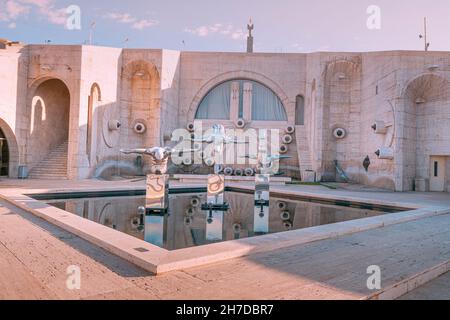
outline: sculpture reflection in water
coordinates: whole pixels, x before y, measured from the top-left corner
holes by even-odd
[[[121,150],[123,154],[136,154],[148,156],[150,160],[150,174],[147,174],[145,207],[139,209],[145,216],[144,220],[145,240],[160,247],[164,244],[167,231],[167,224],[169,212],[169,178],[167,174],[168,164],[173,154],[201,151],[199,149],[179,150],[168,148],[155,147],[147,149]],[[208,175],[207,186],[207,202],[201,205],[201,209],[206,215],[206,231],[205,235],[206,241],[222,241],[224,237],[224,224],[225,214],[230,210],[230,206],[225,200],[225,176],[219,172],[224,164],[224,146],[228,144],[247,144],[236,137],[226,135],[224,125],[214,125],[211,133],[198,139],[194,137],[190,142],[205,143],[209,144],[210,157],[214,159],[214,174]],[[254,234],[269,234],[270,194],[270,176],[278,174],[279,160],[291,157],[279,155],[269,155],[267,151],[267,130],[259,135],[258,156],[246,156],[245,158],[257,160],[257,168],[259,172],[255,177],[254,212]],[[240,238],[237,231],[234,238]],[[187,221],[192,220],[189,216]]]
[[[257,168],[258,172],[255,176],[255,191],[254,195],[255,199],[254,206],[254,230],[255,234],[264,234],[269,233],[270,197],[270,179],[271,175],[280,175],[279,168],[279,160],[291,158],[288,156],[277,154],[269,154],[268,151],[267,131],[261,131],[259,137],[260,137],[257,155],[248,155],[244,157],[257,161]]]
[[[125,154],[137,154],[147,156],[150,160],[150,174],[147,175],[146,186],[145,207],[139,207],[137,212],[142,216],[141,220],[144,224],[144,240],[155,245],[162,247],[165,242],[168,214],[169,216],[169,174],[167,176],[168,164],[172,154],[187,153],[199,150],[190,149],[188,150],[180,150],[167,147],[155,147],[151,148],[145,149],[120,150]]]
[[[145,196],[108,197],[80,199],[54,200],[49,202],[59,208],[142,240],[147,239],[147,241],[156,244],[168,250],[175,250],[214,243],[223,235],[223,241],[253,237],[262,234],[255,232],[254,205],[255,200],[253,194],[227,191],[225,195],[226,200],[230,205],[230,209],[223,217],[223,227],[215,228],[206,222],[209,217],[201,208],[201,204],[207,201],[207,194],[189,193],[171,194],[169,201],[170,215],[149,217],[145,216]],[[317,203],[291,199],[278,198],[271,196],[268,221],[270,234],[318,226],[380,215],[381,211],[338,206],[330,204]],[[144,210],[140,216],[136,210],[140,205]],[[217,224],[220,225],[221,220],[217,218]],[[206,240],[207,232],[209,238],[214,240]],[[147,234],[143,233],[147,225]]]
[[[202,210],[207,214],[206,237],[207,241],[223,241],[223,230],[224,216],[229,210],[229,204],[225,200],[225,176],[220,174],[222,166],[224,165],[223,155],[225,145],[230,144],[235,144],[242,143],[235,137],[229,136],[226,134],[224,126],[216,124],[212,128],[212,133],[204,136],[199,139],[194,137],[193,141],[199,143],[206,143],[210,144],[210,153],[208,157],[214,160],[214,174],[208,176],[207,185],[207,202],[201,206]]]
[[[229,204],[225,202],[225,180],[224,175],[214,174],[208,176],[207,195],[207,202],[202,205],[202,210],[207,213],[206,238],[207,241],[221,241],[223,238],[223,229],[224,215],[229,209]]]
[[[167,173],[169,160],[173,154],[177,154],[191,152],[199,152],[199,149],[179,150],[166,147],[155,147],[146,149],[120,150],[125,154],[136,154],[148,156],[150,160],[150,174],[147,175],[146,190],[146,199],[145,208],[138,209],[145,213],[145,240],[156,245],[164,244],[164,232],[169,211],[169,177]],[[226,135],[224,126],[215,124],[212,128],[212,133],[199,139],[193,139],[190,141],[212,144],[212,151],[210,156],[216,160],[214,168],[214,174],[208,176],[208,182],[207,187],[208,193],[207,202],[202,205],[202,210],[207,213],[206,239],[212,241],[220,241],[224,238],[222,234],[224,215],[229,209],[229,205],[224,201],[225,185],[225,180],[224,176],[219,174],[222,163],[219,159],[223,159],[224,144],[239,143],[236,137],[231,137]]]

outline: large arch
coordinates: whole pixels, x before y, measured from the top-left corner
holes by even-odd
[[[127,143],[127,147],[134,148],[138,148],[147,145],[154,145],[160,143],[160,121],[161,113],[160,106],[161,84],[160,75],[155,65],[150,62],[142,60],[136,60],[130,62],[123,68],[121,80],[122,81],[121,92],[121,107],[122,133],[121,137]],[[146,129],[135,131],[136,126]]]
[[[410,191],[417,187],[416,180],[426,180],[430,178],[430,156],[443,156],[450,157],[450,143],[447,132],[450,125],[450,82],[445,78],[437,74],[426,73],[417,76],[406,84],[402,93],[397,118],[399,131],[395,140],[396,160],[396,170],[398,178],[396,182],[396,189],[400,191]]]
[[[273,90],[263,84],[254,80],[237,78],[239,79],[231,79],[221,83],[211,89],[202,99],[196,110],[195,115],[195,120],[230,120],[244,117],[245,112],[244,99],[245,94],[250,92],[252,103],[248,105],[247,117],[253,121],[283,121],[287,122],[287,116],[286,109],[280,99]],[[232,96],[238,98],[236,101],[238,105],[234,110],[231,106],[232,104]],[[219,106],[222,108],[217,108]]]
[[[41,78],[32,83],[29,89],[30,94],[28,100],[30,116],[30,126],[28,134],[27,153],[28,157],[27,162],[31,168],[32,168],[48,157],[49,154],[58,147],[68,142],[69,136],[69,125],[71,97],[69,89],[64,81],[56,78]]]
[[[326,67],[323,73],[323,80],[324,84],[323,93],[323,108],[321,116],[322,128],[320,135],[320,142],[323,162],[321,175],[323,181],[337,181],[340,177],[336,171],[335,160],[345,170],[352,180],[358,181],[359,177],[360,163],[362,163],[360,152],[360,128],[359,124],[360,120],[361,84],[361,65],[359,57],[349,59],[337,59],[329,62]],[[332,132],[337,128],[342,128],[346,130],[347,136],[343,139],[336,139]]]
[[[276,94],[281,101],[285,108],[288,116],[288,121],[293,120],[294,110],[294,102],[290,101],[283,89],[275,82],[262,74],[250,71],[241,70],[239,71],[232,71],[221,74],[211,79],[201,87],[194,97],[189,107],[187,115],[186,124],[195,118],[196,111],[202,100],[210,91],[222,83],[232,80],[241,79],[258,82],[268,88]]]
[[[4,120],[0,118],[0,137],[5,139],[3,150],[7,153],[7,162],[5,166],[7,171],[7,175],[11,178],[15,178],[18,174],[19,158],[19,149],[15,135],[13,131],[10,127]]]

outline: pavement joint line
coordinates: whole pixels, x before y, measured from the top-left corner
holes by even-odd
[[[344,222],[333,225],[326,225],[308,229],[314,234],[305,234],[305,229],[263,236],[258,239],[258,243],[252,238],[225,242],[202,247],[186,249],[171,251],[150,247],[154,251],[144,255],[140,255],[125,247],[110,242],[78,226],[73,226],[64,219],[70,217],[84,221],[84,219],[73,215],[67,216],[63,211],[58,209],[58,214],[52,216],[38,208],[33,208],[33,204],[41,204],[42,202],[28,197],[29,190],[19,190],[12,194],[5,195],[0,192],[0,197],[13,205],[45,220],[90,242],[142,268],[155,274],[160,274],[193,268],[257,254],[296,245],[303,245],[329,239],[334,239],[366,231],[450,213],[450,208],[431,206],[427,208],[421,207],[415,210],[396,213],[387,215]],[[304,192],[296,192],[297,195],[310,195]],[[107,229],[108,234],[117,231]],[[133,238],[136,242],[143,242]],[[362,200],[356,197],[355,201]],[[107,228],[99,225],[99,228]],[[317,193],[316,198],[321,196]],[[54,211],[56,207],[49,210]]]
[[[401,297],[426,284],[436,279],[450,271],[450,259],[444,262],[432,267],[430,267],[423,271],[409,277],[378,291],[375,293],[362,298],[359,300],[394,300]]]

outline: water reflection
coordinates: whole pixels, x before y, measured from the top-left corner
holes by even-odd
[[[217,242],[250,237],[270,233],[275,233],[298,229],[375,216],[383,214],[384,212],[289,200],[278,198],[270,198],[269,206],[261,212],[261,207],[256,205],[255,195],[232,192],[225,192],[225,199],[230,207],[227,212],[213,211],[203,211],[200,205],[207,202],[207,194],[181,194],[169,196],[169,214],[162,215],[144,216],[138,211],[138,207],[145,205],[145,196],[60,200],[47,202],[62,209],[73,213],[85,218],[170,250],[204,245]]]

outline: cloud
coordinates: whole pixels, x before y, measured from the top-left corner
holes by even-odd
[[[8,27],[10,29],[15,29],[17,26],[15,22],[13,22],[9,24]]]
[[[224,25],[220,23],[218,23],[208,26],[205,25],[194,28],[184,28],[184,32],[192,34],[199,37],[206,37],[216,35],[220,35],[228,37],[234,40],[242,40],[246,38],[246,34],[242,29],[236,28],[232,25]]]
[[[140,30],[157,25],[158,23],[158,22],[153,20],[149,20],[143,19],[144,20],[140,20],[134,23],[133,22],[132,28]]]
[[[39,10],[42,16],[44,16],[47,20],[49,22],[53,24],[61,25],[65,25],[67,21],[67,17],[66,8],[59,9],[55,9],[52,5],[51,7],[43,7]]]
[[[126,13],[117,13],[112,12],[105,14],[105,18],[111,19],[121,23],[134,23],[136,20],[136,18],[133,18],[130,14]]]
[[[52,24],[65,25],[67,18],[66,8],[57,8],[54,3],[54,0],[9,0],[7,1],[0,1],[0,21],[5,21],[16,27],[15,21],[22,17],[27,16],[31,13],[36,15],[38,17],[43,19]]]
[[[138,30],[142,30],[146,28],[154,26],[160,23],[158,22],[160,21],[144,19],[139,19],[135,17],[128,13],[109,12],[104,15],[104,18],[116,21],[116,22],[131,25],[131,27]]]
[[[7,1],[6,4],[6,13],[9,19],[12,20],[17,19],[20,15],[24,15],[29,13],[30,9],[30,7],[26,6],[14,1]]]

